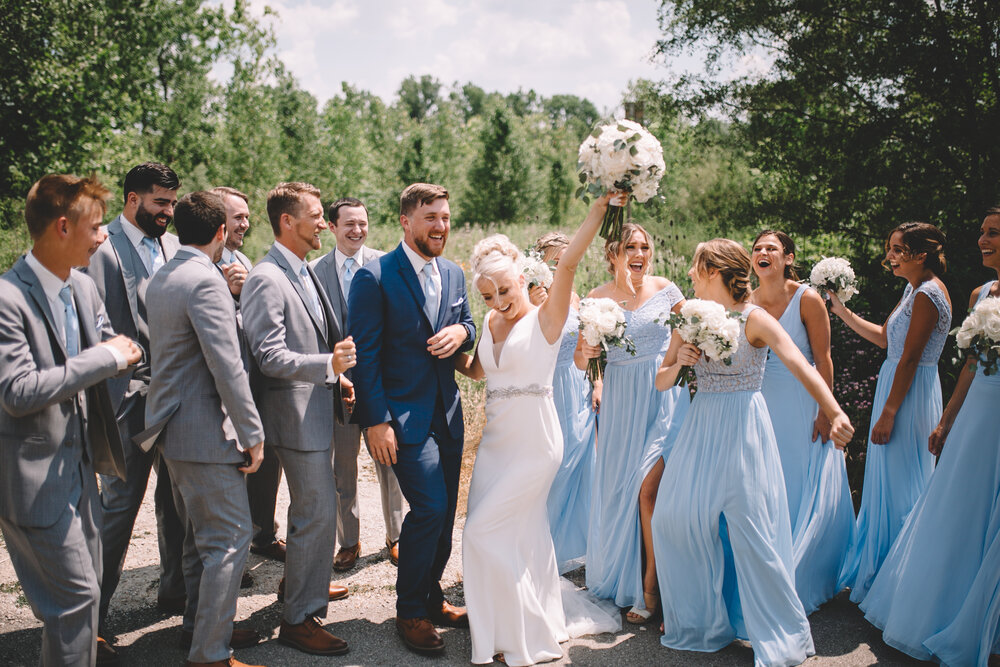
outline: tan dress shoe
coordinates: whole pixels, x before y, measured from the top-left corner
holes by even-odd
[[[97,637],[96,664],[101,667],[117,667],[120,663],[119,655],[113,646],[102,637]]]
[[[310,654],[321,655],[341,655],[347,653],[349,649],[348,644],[343,640],[337,637],[321,626],[315,618],[307,617],[302,623],[294,625],[288,623],[283,620],[281,624],[278,638],[279,642]]]
[[[341,548],[336,555],[333,561],[333,570],[340,572],[350,571],[355,565],[360,553],[360,542],[352,547]]]
[[[467,613],[465,608],[459,607],[452,605],[446,601],[442,601],[440,607],[435,609],[428,609],[428,617],[435,625],[456,628],[469,628],[469,623]]]
[[[251,544],[250,552],[276,561],[285,562],[286,558],[286,552],[287,548],[284,540],[276,539],[272,543],[265,545],[257,545]]]
[[[330,583],[328,591],[328,597],[329,601],[333,601],[343,599],[349,596],[349,592],[347,587],[334,583]],[[286,578],[283,576],[279,583],[277,594],[277,598],[278,602],[284,602],[285,594],[285,586]]]
[[[415,618],[407,619],[396,617],[396,623],[397,631],[403,642],[409,649],[422,654],[439,654],[443,652],[445,647],[443,639],[428,618]]]
[[[260,634],[251,629],[234,628],[230,640],[230,648],[235,649],[240,649],[252,647],[260,643],[263,638]],[[183,649],[190,649],[193,641],[193,633],[182,628],[179,641],[179,646]]]
[[[205,663],[199,662],[185,661],[185,667],[262,667],[264,666],[253,665],[249,665],[238,660],[231,656],[228,658],[229,659]]]
[[[390,542],[387,538],[386,543],[388,551],[389,559],[391,564],[398,567],[399,555],[399,551],[398,540],[394,542]]]

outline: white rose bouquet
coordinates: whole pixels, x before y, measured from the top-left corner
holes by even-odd
[[[845,259],[834,257],[832,258],[824,258],[815,265],[810,274],[809,283],[822,294],[827,290],[834,292],[841,301],[845,303],[851,298],[858,293],[855,273],[849,262]]]
[[[579,147],[578,164],[579,179],[582,184],[575,195],[585,198],[589,195],[600,196],[608,192],[624,192],[641,204],[655,195],[665,169],[662,147],[656,138],[638,123],[628,120],[621,120],[596,128]],[[609,205],[599,234],[604,238],[618,238],[621,233],[623,206]]]
[[[551,285],[553,279],[553,275],[549,265],[545,262],[544,257],[541,253],[534,249],[528,249],[523,252],[520,262],[522,272],[529,288],[537,285],[542,287],[547,288]]]
[[[611,346],[623,347],[632,354],[635,355],[635,347],[630,338],[625,335],[626,323],[623,310],[617,302],[608,298],[586,298],[581,300],[579,308],[579,330],[585,341],[590,345],[602,347],[600,356],[589,360],[587,374],[592,383],[600,379],[607,364],[607,349]]]
[[[722,305],[714,301],[698,299],[688,299],[681,308],[681,312],[671,314],[668,321],[674,332],[686,342],[697,346],[708,359],[720,361],[727,365],[732,363],[731,357],[737,350],[739,341],[741,313],[728,313]],[[685,366],[681,370],[675,383],[683,386],[689,381],[693,368]]]
[[[1000,359],[1000,297],[987,297],[980,302],[965,319],[960,327],[950,333],[956,336],[958,347],[976,357],[983,367],[985,375],[997,374],[998,368],[998,359]]]

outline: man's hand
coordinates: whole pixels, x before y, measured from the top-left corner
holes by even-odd
[[[385,465],[395,464],[397,461],[397,455],[398,447],[395,433],[390,423],[387,422],[368,428],[368,438],[367,440],[369,452],[374,460]]]
[[[240,471],[244,473],[249,474],[256,472],[259,468],[263,459],[263,449],[264,443],[261,442],[245,450],[245,454],[249,454],[250,458],[250,463],[239,468]]]
[[[352,337],[348,336],[347,338],[335,344],[333,352],[333,367],[334,373],[341,375],[347,370],[355,366],[357,362],[356,357],[356,348]]]
[[[106,345],[113,348],[122,354],[130,366],[139,363],[142,357],[142,350],[133,340],[121,334],[120,334],[100,343],[100,345]]]
[[[352,412],[356,401],[356,396],[353,383],[350,379],[343,375],[340,376],[341,397],[344,405],[348,412]]]
[[[449,356],[458,350],[468,337],[468,331],[465,326],[458,324],[453,324],[442,329],[427,341],[428,346],[427,350],[433,355],[440,358],[444,358]]]
[[[235,296],[239,296],[248,273],[247,270],[239,260],[232,263],[221,267],[224,276],[228,284],[230,292]]]

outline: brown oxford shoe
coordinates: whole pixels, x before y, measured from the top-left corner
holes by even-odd
[[[338,572],[343,572],[351,570],[355,565],[360,553],[360,542],[352,547],[341,548],[336,555],[333,561],[333,569]]]
[[[180,615],[184,614],[186,606],[186,595],[179,596],[158,596],[156,606],[162,612],[174,615]]]
[[[469,628],[469,623],[468,616],[465,608],[457,607],[443,600],[438,608],[432,609],[428,609],[428,617],[435,625],[456,628]]]
[[[113,646],[102,637],[97,637],[96,664],[101,667],[117,667],[120,663],[119,655]]]
[[[246,629],[234,628],[230,640],[230,647],[233,649],[243,649],[258,645],[263,638],[259,633],[251,629]],[[179,641],[179,646],[183,649],[190,649],[193,639],[193,633],[182,628]]]
[[[330,583],[328,591],[329,597],[328,596],[329,601],[339,600],[348,597],[349,593],[347,587],[338,584]],[[283,576],[279,583],[277,594],[277,598],[278,602],[284,602],[285,594],[285,586],[286,578]]]
[[[264,667],[262,666],[245,664],[231,656],[228,659],[206,663],[189,661],[185,661],[185,667]]]
[[[398,540],[394,542],[390,542],[387,538],[386,543],[388,551],[389,559],[391,564],[398,567],[399,555],[399,551]]]
[[[276,539],[268,545],[257,545],[252,543],[250,547],[250,552],[276,561],[285,562],[286,558],[286,552],[287,548],[284,540]]]
[[[396,617],[396,623],[397,631],[403,642],[412,651],[423,654],[441,654],[444,650],[445,644],[442,638],[428,618],[413,618],[407,619]]]
[[[337,637],[321,626],[315,618],[307,617],[302,623],[294,625],[286,623],[283,619],[281,623],[278,641],[306,653],[318,655],[342,655],[349,651],[348,643]]]

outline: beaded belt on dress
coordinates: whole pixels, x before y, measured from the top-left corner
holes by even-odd
[[[547,385],[532,384],[525,386],[514,386],[502,387],[494,389],[487,389],[486,396],[486,401],[508,399],[523,396],[553,397],[553,386]]]

